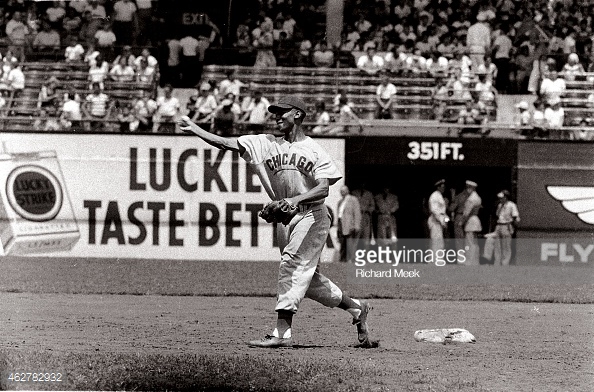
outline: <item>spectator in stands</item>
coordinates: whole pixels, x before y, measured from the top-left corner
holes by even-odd
[[[99,51],[95,50],[95,48],[94,44],[90,44],[85,54],[83,59],[85,63],[86,63],[90,66],[89,67],[97,63],[97,59],[101,54]]]
[[[152,83],[154,80],[155,72],[155,68],[149,66],[148,62],[143,57],[140,62],[140,66],[136,71],[136,81],[140,83]]]
[[[68,63],[81,62],[85,53],[83,46],[81,45],[77,36],[69,36],[69,43],[65,51],[65,61]]]
[[[128,64],[125,57],[121,57],[119,63],[113,66],[109,72],[109,74],[112,80],[118,82],[130,82],[134,80],[136,75],[136,72],[133,67]]]
[[[427,58],[426,65],[427,72],[434,78],[443,78],[447,76],[449,61],[437,51],[431,53],[430,58]]]
[[[106,11],[103,5],[101,4],[96,0],[88,0],[89,4],[85,7],[85,11],[89,11],[91,15],[94,19],[98,19],[105,20],[107,16]]]
[[[135,4],[130,0],[117,0],[113,6],[113,12],[112,16],[113,22],[113,29],[117,39],[118,43],[126,45],[131,45],[135,44],[135,38],[137,34],[136,28],[137,26],[136,14],[137,8]]]
[[[331,118],[328,112],[327,113],[325,102],[320,99],[315,102],[315,111],[314,115],[315,121],[315,125],[312,130],[312,134],[324,134],[328,133],[331,129],[330,124]]]
[[[271,116],[271,114],[267,109],[270,104],[268,100],[265,98],[260,90],[253,90],[253,93],[251,97],[246,97],[242,103],[242,110],[244,113],[242,120],[247,122],[246,129],[251,133],[259,133],[263,131],[266,123]]]
[[[175,124],[176,117],[179,113],[180,105],[178,98],[172,96],[173,89],[171,85],[165,85],[163,88],[164,95],[157,98],[157,109],[155,115],[155,126],[157,127],[156,131],[163,133],[174,133],[176,125]]]
[[[121,51],[114,60],[113,63],[114,66],[121,63],[121,60],[124,59],[126,65],[135,66],[136,66],[136,57],[132,54],[132,50],[131,46],[127,45],[126,45],[122,47]]]
[[[547,128],[547,123],[544,115],[545,109],[545,105],[543,99],[536,99],[533,104],[534,106],[534,111],[532,115],[532,119],[531,124],[533,128],[533,134],[535,137],[544,138],[548,137],[549,132]]]
[[[134,125],[132,130],[137,130],[142,133],[149,132],[153,131],[153,117],[157,109],[157,104],[155,100],[151,99],[148,93],[144,90],[140,90],[139,94],[140,94],[139,98],[134,102],[133,107],[133,113],[138,123],[133,123]]]
[[[500,31],[502,32],[494,39],[491,51],[493,53],[494,63],[497,68],[497,76],[495,80],[495,88],[501,93],[508,93],[510,82],[510,59],[513,46],[512,42],[509,36],[509,27],[506,23],[502,23]]]
[[[297,23],[293,17],[290,11],[291,10],[287,10],[284,15],[284,17],[282,29],[287,33],[287,37],[292,40],[294,33],[294,31],[296,27]]]
[[[48,79],[47,84],[43,84],[38,95],[37,108],[40,109],[44,109],[54,115],[57,111],[60,103],[60,95],[58,89],[59,84],[59,80],[54,76],[52,76]]]
[[[73,35],[77,35],[82,25],[82,19],[80,15],[76,11],[74,8],[68,7],[66,10],[66,14],[62,21],[62,29],[65,36]]]
[[[111,61],[114,56],[114,46],[117,41],[116,36],[112,30],[111,23],[105,21],[102,26],[95,34],[95,39],[96,41],[95,46],[104,56],[107,61]]]
[[[74,9],[76,13],[82,15],[84,12],[88,4],[88,0],[72,0],[68,3],[68,7]]]
[[[119,123],[119,130],[122,134],[131,132],[131,125],[136,119],[129,104],[124,104],[120,109],[118,114],[117,119]]]
[[[341,109],[341,99],[343,98],[347,100],[347,104],[352,108],[354,107],[354,103],[349,101],[347,94],[346,89],[342,88],[338,90],[336,94],[333,98],[333,112],[335,113],[339,113]]]
[[[384,59],[384,71],[385,71],[394,76],[398,76],[401,75],[406,67],[406,54],[402,52],[396,47],[393,50],[386,53]]]
[[[143,59],[147,62],[147,66],[152,68],[156,68],[158,66],[158,62],[156,58],[150,54],[150,49],[146,47],[142,49],[140,56],[136,57],[133,61],[133,63],[136,68],[140,67],[140,63]]]
[[[359,58],[357,62],[357,68],[369,75],[374,75],[383,70],[384,65],[384,61],[382,57],[376,52],[375,47],[371,46],[366,53]]]
[[[544,118],[546,126],[549,131],[550,136],[556,139],[563,138],[566,136],[561,130],[562,126],[563,127],[565,115],[564,110],[561,106],[561,99],[557,96],[552,96],[548,101],[549,107],[546,108],[544,112]]]
[[[453,59],[456,48],[456,46],[453,41],[452,36],[450,33],[446,33],[440,38],[442,38],[441,42],[437,47],[437,51],[438,51],[443,54],[442,55],[448,59]]]
[[[341,96],[339,102],[340,108],[339,112],[338,125],[331,128],[327,133],[330,134],[335,134],[340,133],[349,132],[349,126],[353,126],[355,122],[358,126],[360,131],[363,130],[360,119],[349,104],[348,100],[345,96]]]
[[[90,82],[90,89],[93,89],[93,85],[97,84],[101,90],[105,89],[104,82],[109,72],[109,66],[108,62],[104,60],[104,56],[102,54],[98,54],[94,61],[90,61],[91,64],[89,70],[89,74],[88,78]]]
[[[14,98],[19,98],[22,94],[25,87],[26,78],[24,73],[22,69],[22,63],[16,63],[9,72],[7,76],[8,88],[12,93]]]
[[[313,54],[312,59],[313,64],[317,67],[331,67],[334,63],[334,55],[333,51],[329,49],[326,41],[324,40],[319,43],[318,47],[314,50]]]
[[[66,14],[66,9],[65,11],[64,3],[60,1],[53,1],[51,6],[46,9],[46,16],[52,28],[56,29],[62,26],[62,21]]]
[[[260,24],[261,33],[259,37],[253,42],[253,46],[258,50],[254,67],[257,68],[276,67],[276,59],[272,50],[274,42],[273,35],[272,36],[273,23],[270,21],[266,21]]]
[[[446,80],[442,78],[436,79],[436,86],[432,94],[432,104],[434,116],[436,120],[440,121],[444,120],[444,117],[447,106],[447,102],[449,98],[449,92],[446,84]]]
[[[487,118],[483,112],[478,99],[471,99],[466,101],[465,107],[461,109],[458,115],[458,123],[465,125],[481,125],[487,123]],[[478,133],[482,130],[479,128],[470,127],[468,128],[460,128],[459,135],[466,133]]]
[[[80,98],[78,94],[74,90],[70,90],[65,96],[64,102],[62,106],[61,111],[60,117],[63,129],[81,130],[82,126],[81,124],[82,118],[82,114]]]
[[[15,11],[13,14],[11,19],[6,25],[5,31],[9,42],[9,49],[20,61],[24,61],[24,50],[26,41],[26,37],[29,33],[29,29],[22,20],[23,17],[21,12]]]
[[[87,10],[83,14],[82,19],[82,23],[78,35],[81,41],[87,46],[91,45],[95,45],[96,40],[95,36],[101,27],[102,19],[98,18],[93,18],[91,11]]]
[[[208,82],[203,82],[200,86],[199,90],[199,94],[193,106],[192,111],[187,115],[191,118],[191,120],[197,123],[204,124],[211,122],[213,116],[218,106],[217,101],[215,96],[212,92],[211,86]],[[190,113],[192,116],[190,117]]]
[[[498,70],[496,65],[491,61],[491,56],[485,55],[484,59],[483,64],[478,67],[474,68],[474,74],[486,74],[486,80],[494,84],[496,80],[498,74]]]
[[[237,115],[232,109],[233,105],[233,101],[229,99],[224,99],[219,107],[215,111],[212,117],[212,121],[211,132],[221,136],[229,136],[233,134],[234,129],[234,125],[237,120]]]
[[[61,126],[55,117],[52,116],[48,117],[48,112],[44,109],[40,109],[38,118],[33,122],[33,128],[38,131],[57,131],[61,130]]]
[[[461,78],[461,72],[459,69],[455,69],[450,73],[450,77],[448,78],[447,85],[448,91],[451,91],[451,100],[465,101],[470,99],[471,97],[466,84]]]
[[[477,74],[478,80],[475,84],[474,89],[478,96],[478,99],[486,105],[491,106],[495,104],[498,92],[492,84],[492,82],[488,80],[486,72]]]
[[[483,13],[479,13],[476,18],[476,22],[468,28],[466,39],[466,45],[469,50],[470,58],[475,67],[480,66],[483,62],[485,54],[489,54],[491,49],[491,29],[487,21],[487,16]]]
[[[60,49],[60,36],[58,32],[52,28],[51,24],[47,22],[42,22],[42,29],[35,37],[32,44],[34,50],[37,54],[37,58],[55,58],[55,56]]]
[[[522,101],[515,105],[515,107],[518,111],[515,116],[514,123],[516,127],[520,128],[520,135],[531,138],[534,136],[534,132],[531,128],[532,122],[532,116],[529,109],[529,105],[527,101]]]
[[[363,34],[369,32],[373,26],[366,18],[364,13],[360,12],[358,16],[358,19],[354,24],[356,30],[359,34]]]
[[[567,81],[574,81],[577,75],[583,75],[585,71],[583,65],[579,62],[579,57],[576,53],[572,53],[568,56],[567,63],[563,67],[562,71],[564,75],[563,79]]]
[[[376,105],[375,119],[393,119],[392,106],[395,102],[397,90],[394,84],[393,85],[390,81],[388,73],[383,73],[379,76],[381,77],[381,81],[379,85],[376,90]]]
[[[564,79],[558,77],[558,74],[556,70],[548,72],[547,76],[542,80],[540,87],[540,93],[544,99],[546,103],[550,106],[564,95],[566,91],[566,84]]]
[[[230,92],[236,97],[240,96],[241,88],[248,85],[242,82],[237,78],[234,70],[227,70],[226,73],[226,77],[219,84],[219,95],[221,98],[226,97]]]
[[[309,36],[304,36],[300,30],[298,30],[296,36],[299,40],[298,41],[298,49],[296,58],[295,62],[295,66],[303,67],[307,67],[311,65],[311,58],[313,45],[311,40]]]
[[[81,109],[85,115],[85,119],[90,120],[90,131],[102,130],[105,126],[105,120],[109,120],[113,106],[108,95],[105,94],[98,83],[94,83],[91,88],[92,90],[91,94],[87,95]]]

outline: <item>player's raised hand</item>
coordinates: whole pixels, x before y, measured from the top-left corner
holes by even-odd
[[[188,116],[184,115],[183,117],[182,115],[178,121],[178,123],[180,130],[185,131],[191,131],[192,127],[192,122]]]

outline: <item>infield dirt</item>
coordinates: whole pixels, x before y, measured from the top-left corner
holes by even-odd
[[[370,376],[351,381],[355,390],[448,390],[452,384],[459,390],[521,391],[591,391],[594,384],[594,305],[577,304],[401,300],[395,299],[374,299],[370,320],[373,336],[381,340],[380,349],[367,350],[351,348],[357,337],[348,314],[340,310],[328,310],[306,299],[294,322],[294,349],[271,350],[248,348],[244,341],[264,336],[274,325],[274,297],[226,297],[0,293],[0,311],[4,318],[0,335],[0,349],[9,359],[19,353],[51,352],[55,356],[83,353],[99,356],[108,353],[173,356],[191,354],[228,357],[230,361],[244,362],[263,360],[272,365],[279,362],[355,364]],[[414,342],[414,330],[439,327],[464,327],[476,336],[477,344],[439,344]],[[76,379],[77,374],[68,374],[69,379]],[[236,381],[229,379],[229,388]],[[11,389],[18,386],[3,384]]]

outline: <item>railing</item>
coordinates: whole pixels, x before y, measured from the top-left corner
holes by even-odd
[[[528,126],[518,126],[511,124],[488,123],[467,125],[455,122],[447,123],[420,121],[377,120],[363,120],[357,123],[345,123],[333,122],[328,125],[329,131],[318,133],[311,132],[316,125],[312,122],[307,122],[303,124],[307,134],[318,137],[383,136],[397,136],[470,137],[484,137],[493,138],[516,139],[560,140],[578,140],[594,141],[594,127],[588,126],[579,127],[573,126],[565,126],[557,129],[545,128],[541,129]],[[99,120],[84,117],[77,129],[51,129],[50,133],[120,133],[120,122],[114,118]],[[43,129],[35,129],[33,125],[36,119],[60,121],[59,117],[47,117],[43,119],[31,116],[10,116],[0,112],[0,132],[44,132]],[[170,123],[169,131],[159,129],[159,125],[155,126],[154,130],[146,132],[126,132],[125,135],[146,134],[187,134],[176,125],[174,130]],[[234,123],[234,132],[228,136],[237,136],[254,133],[251,129],[251,124],[241,121]],[[277,126],[272,121],[261,126],[258,132],[278,134]],[[91,128],[94,122],[99,122],[103,124],[103,129]]]

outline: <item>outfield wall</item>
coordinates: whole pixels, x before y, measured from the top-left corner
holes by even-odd
[[[5,185],[2,190],[4,208],[0,237],[5,253],[12,254],[33,252],[57,256],[85,257],[179,259],[279,260],[278,250],[274,246],[273,227],[258,218],[257,213],[269,199],[252,169],[236,154],[215,149],[195,137],[150,135],[68,135],[19,133],[1,135],[8,153],[0,161],[0,180]],[[329,153],[344,174],[344,139],[323,139],[318,141]],[[331,189],[327,204],[334,207],[338,201],[341,181]],[[59,203],[59,214],[52,214]]]
[[[194,137],[183,135],[119,135],[20,133],[4,133],[0,138],[7,152],[0,155],[0,250],[5,254],[46,254],[51,256],[204,260],[278,260],[274,229],[257,217],[257,212],[269,199],[251,168],[235,154],[218,151]],[[478,181],[484,209],[479,213],[485,233],[494,228],[492,219],[497,192],[506,187],[516,195],[521,218],[517,238],[553,238],[560,258],[562,248],[573,249],[572,238],[578,238],[582,248],[594,242],[594,150],[592,144],[483,138],[379,137],[353,137],[345,139],[328,138],[318,139],[347,177],[332,188],[326,204],[335,210],[338,203],[340,184],[353,185],[365,181],[377,191],[388,184],[399,195],[401,208],[397,214],[399,237],[404,238],[424,238],[426,217],[421,201],[432,192],[434,181],[442,177],[459,190],[467,178]],[[333,249],[324,258],[333,257]],[[588,257],[594,258],[594,249]]]

